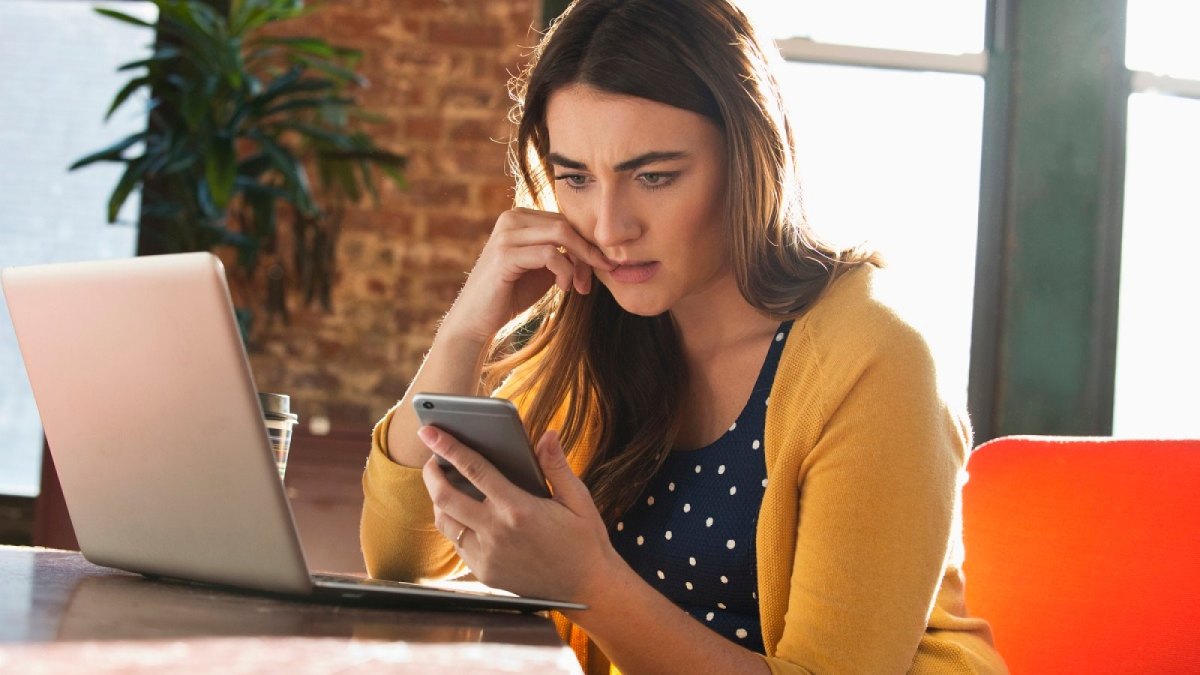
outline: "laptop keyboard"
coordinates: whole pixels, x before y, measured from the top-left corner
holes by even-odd
[[[350,585],[397,589],[402,588],[448,591],[455,593],[484,597],[506,596],[513,597],[511,593],[487,588],[480,584],[473,582],[437,582],[422,584],[370,578],[350,575],[323,573],[312,573],[311,577],[317,584],[333,584],[341,586]]]
[[[353,575],[322,573],[312,573],[311,577],[316,582],[344,584],[349,584],[384,587],[406,587],[417,586],[417,584],[355,576]]]

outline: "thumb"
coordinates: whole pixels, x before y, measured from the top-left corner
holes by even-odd
[[[567,460],[559,438],[558,431],[548,430],[539,440],[535,449],[538,461],[547,480],[550,484],[555,498],[574,510],[574,506],[592,505],[592,500],[588,490],[574,473]]]

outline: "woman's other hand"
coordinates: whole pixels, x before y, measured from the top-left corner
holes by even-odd
[[[434,457],[424,465],[424,479],[433,503],[436,527],[455,544],[459,554],[479,580],[488,585],[520,594],[589,604],[589,599],[603,586],[607,566],[620,562],[601,518],[586,487],[570,469],[555,431],[548,431],[537,444],[536,455],[553,492],[553,498],[538,498],[513,484],[480,454],[460,443],[449,434],[432,427],[423,427],[419,435],[432,452],[452,464],[487,497],[482,503],[451,486]]]
[[[500,215],[491,235],[453,306],[442,323],[442,330],[450,330],[485,344],[512,318],[529,307],[554,284],[566,292],[572,290],[585,294],[591,291],[594,266],[609,270],[616,267],[598,248],[583,238],[561,214],[517,207]]]

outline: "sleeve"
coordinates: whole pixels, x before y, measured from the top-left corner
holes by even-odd
[[[372,434],[372,445],[363,476],[364,503],[360,525],[360,541],[367,571],[372,578],[412,581],[423,578],[449,578],[462,574],[465,569],[453,546],[435,527],[432,504],[421,475],[421,469],[404,466],[392,461],[388,455],[386,445],[389,426],[395,411],[393,407],[376,426]]]
[[[888,330],[863,357],[848,356],[839,364],[827,363],[819,385],[822,424],[814,445],[801,464],[799,476],[799,520],[783,634],[768,665],[774,673],[904,673],[910,669],[935,602],[954,527],[958,478],[970,439],[961,419],[952,413],[939,394],[933,362],[923,338],[906,325],[897,331]]]
[[[469,572],[450,543],[435,527],[432,502],[425,487],[420,469],[401,465],[391,460],[386,446],[391,419],[397,410],[394,406],[376,425],[372,434],[372,446],[362,478],[364,501],[360,525],[360,542],[367,571],[372,578],[412,581],[420,579],[443,579],[457,577]],[[514,399],[512,393],[533,368],[528,362],[493,392],[493,396],[513,399],[520,409],[525,399]]]

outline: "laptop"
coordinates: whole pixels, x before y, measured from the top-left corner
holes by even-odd
[[[510,594],[310,573],[275,463],[253,379],[235,319],[221,261],[207,252],[8,268],[0,274],[15,332],[82,554],[93,563],[147,575],[311,599],[420,608],[521,610],[582,609],[582,605]]]

